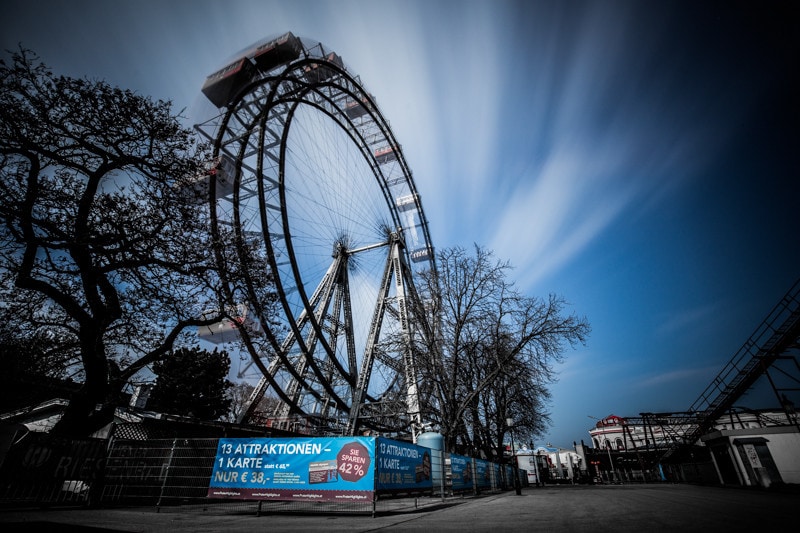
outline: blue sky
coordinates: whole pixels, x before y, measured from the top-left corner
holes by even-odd
[[[190,115],[203,98],[199,87],[231,55],[258,40],[287,31],[319,41],[338,52],[374,96],[400,142],[422,198],[435,247],[483,245],[514,265],[513,280],[529,295],[560,294],[593,325],[587,345],[568,352],[553,392],[553,427],[542,441],[562,446],[586,439],[594,417],[687,409],[800,276],[800,235],[797,218],[800,184],[799,102],[800,19],[787,8],[792,2],[596,1],[297,1],[189,0],[85,1],[2,0],[0,38],[4,50],[23,45],[34,50],[58,73],[100,79],[172,103]]]

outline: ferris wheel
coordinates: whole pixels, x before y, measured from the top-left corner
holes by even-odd
[[[427,325],[422,312],[424,298],[416,293],[414,278],[422,272],[435,270],[433,247],[420,199],[400,146],[373,98],[336,53],[317,43],[288,34],[256,43],[205,81],[203,93],[219,112],[195,128],[213,142],[216,159],[208,179],[214,238],[234,242],[239,253],[217,253],[224,271],[239,274],[228,279],[228,294],[263,328],[251,328],[241,337],[260,376],[241,421],[250,419],[258,402],[265,396],[272,400],[266,423],[273,427],[315,434],[352,434],[371,429],[384,434],[410,434],[415,440],[423,425],[416,363],[411,344]]]

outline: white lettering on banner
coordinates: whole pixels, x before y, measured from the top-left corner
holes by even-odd
[[[258,469],[263,468],[263,457],[254,458],[240,457],[236,457],[234,458],[227,458],[226,468],[254,468]]]
[[[392,444],[385,445],[385,450],[381,450],[388,455],[392,455],[402,457],[419,458],[419,453],[417,449],[408,448]]]
[[[259,455],[264,454],[279,455],[313,455],[320,454],[322,450],[322,445],[318,443],[307,442],[295,443],[292,442],[288,443],[241,443],[236,445],[235,449],[227,444],[223,449],[223,453],[230,453],[242,455]]]
[[[367,458],[355,455],[343,455],[342,460],[354,463],[362,464],[366,464],[367,460]]]
[[[389,469],[400,469],[400,459],[395,459],[381,458],[381,464],[382,468]]]

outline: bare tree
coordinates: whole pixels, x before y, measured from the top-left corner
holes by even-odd
[[[230,422],[237,422],[244,411],[250,407],[249,401],[255,387],[247,382],[240,382],[232,386],[229,391],[229,396],[231,400],[230,411],[223,419]],[[279,402],[278,398],[271,396],[262,396],[253,409],[249,418],[251,422],[260,425],[266,425],[274,410]]]
[[[183,342],[191,326],[212,323],[221,316],[200,318],[203,308],[225,309],[226,305],[208,228],[208,204],[186,201],[185,186],[201,173],[209,154],[171,111],[171,102],[156,101],[102,82],[57,76],[30,51],[21,50],[0,63],[0,277],[4,312],[22,318],[35,330],[45,330],[71,354],[75,375],[83,384],[53,432],[71,435],[86,435],[109,422],[124,384],[133,376]]]
[[[545,385],[555,380],[554,365],[560,362],[567,347],[585,342],[590,330],[588,322],[574,315],[564,315],[565,300],[553,295],[543,299],[521,295],[507,278],[509,263],[496,261],[491,253],[476,245],[473,256],[461,248],[444,249],[438,253],[438,276],[431,274],[423,279],[422,293],[433,295],[427,306],[435,326],[433,335],[424,336],[424,342],[415,346],[423,381],[422,386],[431,402],[428,406],[428,417],[443,432],[447,449],[473,453],[482,449],[487,456],[498,452],[507,431],[506,418],[514,417],[516,426],[533,435],[544,430],[549,419],[544,407],[549,394]]]

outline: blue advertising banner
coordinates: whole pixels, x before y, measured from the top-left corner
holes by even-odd
[[[431,464],[431,449],[410,443],[378,438],[377,443],[377,491],[382,492],[396,492],[424,490],[432,488]]]
[[[509,488],[513,487],[514,473],[514,467],[511,465],[505,465],[504,488]]]
[[[476,473],[476,484],[478,488],[492,488],[491,475],[491,463],[481,459],[475,459]]]
[[[450,454],[450,460],[451,470],[452,490],[457,491],[470,490],[474,488],[473,485],[472,459],[468,457],[455,454]]]
[[[335,438],[286,438],[220,439],[207,495],[214,498],[311,501],[372,501],[375,488],[375,437],[339,437]]]

